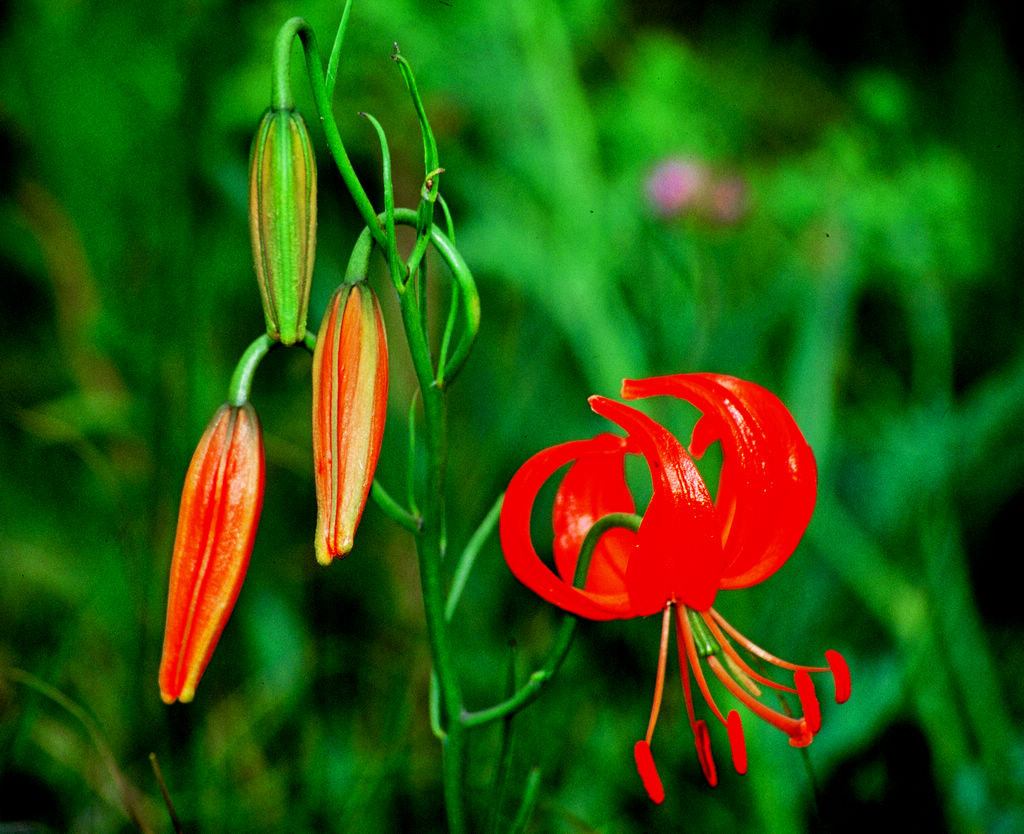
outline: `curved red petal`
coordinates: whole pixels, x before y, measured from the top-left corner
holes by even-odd
[[[714,503],[691,457],[675,437],[663,427],[636,409],[601,397],[590,397],[591,408],[597,413],[615,422],[625,430],[647,461],[652,477],[653,495],[637,534],[637,550],[627,567],[626,580],[627,590],[637,609],[653,613],[670,601],[679,601],[696,610],[706,610],[713,604],[723,566],[723,558]]]
[[[773,574],[794,551],[810,519],[816,496],[816,466],[812,452],[787,408],[774,395],[757,384],[718,374],[687,374],[623,382],[622,397],[629,399],[666,394],[689,401],[704,413],[693,431],[691,450],[699,456],[714,439],[723,441],[723,463],[716,504],[723,544],[725,563],[720,588],[739,588],[755,584]]]
[[[523,584],[548,601],[574,614],[596,620],[633,617],[638,615],[624,588],[616,592],[600,593],[574,588],[571,581],[561,577],[544,564],[534,549],[530,533],[531,512],[538,492],[545,482],[561,467],[569,462],[595,454],[607,453],[621,447],[622,439],[611,435],[602,435],[591,440],[573,441],[543,450],[526,461],[513,477],[506,491],[500,517],[499,530],[503,553],[511,571]]]
[[[562,579],[572,584],[581,546],[592,525],[600,518],[612,513],[635,513],[635,505],[624,477],[625,439],[617,438],[618,446],[605,451],[582,456],[571,466],[560,484],[554,503],[553,516],[555,565]],[[585,590],[606,594],[621,593],[625,586],[626,565],[636,545],[636,532],[622,528],[614,528],[603,535],[595,548],[587,572]]]

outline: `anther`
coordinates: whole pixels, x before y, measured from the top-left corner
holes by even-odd
[[[726,724],[734,767],[737,773],[744,774],[747,770],[747,757],[744,734],[740,714],[734,709],[729,712]]]
[[[694,728],[695,743],[699,761],[703,772],[710,786],[714,788],[717,784],[717,774],[712,752],[710,738],[706,722],[702,720],[698,720]]]
[[[652,756],[648,742],[641,740],[635,744],[634,755],[638,771],[645,789],[653,802],[660,804],[664,798],[664,790]]]
[[[835,684],[835,699],[837,703],[844,703],[851,695],[851,683],[849,670],[846,661],[838,651],[828,650],[824,653]]]
[[[812,681],[807,671],[801,669],[795,672],[794,678],[802,710],[812,736],[820,730],[821,722],[821,716],[820,707]]]

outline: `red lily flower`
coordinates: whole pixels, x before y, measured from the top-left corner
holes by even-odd
[[[816,492],[816,468],[813,455],[791,415],[774,395],[755,384],[723,375],[690,374],[623,382],[622,395],[626,400],[668,394],[690,402],[702,412],[687,450],[666,428],[629,406],[596,396],[589,398],[592,409],[626,430],[626,438],[604,433],[590,440],[568,442],[542,451],[527,461],[510,482],[502,508],[500,531],[503,550],[511,570],[527,587],[570,613],[599,620],[663,614],[654,702],[645,738],[635,744],[635,761],[647,792],[656,803],[665,797],[650,749],[662,693],[671,624],[675,623],[684,697],[701,767],[710,785],[718,783],[707,723],[696,717],[691,688],[691,673],[712,714],[727,730],[735,770],[746,772],[746,755],[741,718],[735,709],[724,715],[713,697],[704,669],[705,665],[730,693],[761,718],[785,732],[794,746],[807,746],[821,727],[821,715],[810,674],[832,672],[837,703],[849,698],[850,678],[844,659],[835,651],[826,652],[827,666],[804,666],[783,661],[746,639],[712,607],[718,590],[748,587],[769,577],[790,557],[811,518]],[[585,537],[596,520],[613,513],[635,514],[635,505],[624,475],[625,454],[642,454],[650,470],[654,493],[635,530],[617,526],[604,534],[594,546],[582,588],[572,584]],[[530,516],[538,490],[560,467],[572,462],[554,499],[554,571],[538,557],[530,537]],[[694,462],[715,440],[722,442],[723,461],[716,498],[712,497]],[[799,718],[770,707],[763,701],[765,687],[797,694],[803,713]],[[767,665],[793,673],[793,685],[778,683],[759,671]]]
[[[190,702],[238,597],[249,562],[261,509],[264,486],[264,457],[259,420],[251,404],[237,406],[222,405],[208,425],[190,463],[183,490],[171,568],[168,605],[159,680],[162,700],[169,704],[177,700]]]

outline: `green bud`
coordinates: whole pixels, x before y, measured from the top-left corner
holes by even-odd
[[[310,139],[302,116],[293,110],[270,108],[263,114],[253,141],[250,157],[250,225],[254,260],[269,336],[285,345],[291,345],[304,339],[311,277],[315,253],[316,209],[316,166]]]

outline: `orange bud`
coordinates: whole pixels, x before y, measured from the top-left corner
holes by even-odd
[[[388,360],[385,328],[379,304],[369,285],[361,283],[340,286],[331,298],[318,334],[313,361],[313,443],[318,516],[315,546],[317,561],[325,565],[351,551],[355,532],[372,485],[384,429],[387,402]]]
[[[190,702],[239,594],[251,554],[262,504],[264,481],[264,457],[259,420],[250,403],[239,406],[221,405],[206,429],[189,466],[183,490],[171,568],[169,594],[163,651],[159,674],[161,696],[165,703]]]

